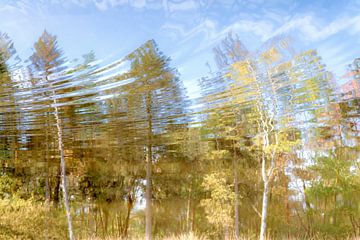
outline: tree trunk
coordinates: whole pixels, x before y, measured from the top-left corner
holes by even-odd
[[[146,108],[147,108],[148,122],[148,144],[147,148],[146,167],[146,191],[145,195],[146,201],[146,217],[145,236],[146,240],[151,240],[152,238],[152,191],[151,176],[152,172],[151,168],[152,166],[152,123],[151,100],[151,96],[149,92],[147,95]]]
[[[268,147],[269,139],[267,134],[265,134],[264,137],[264,143],[262,156],[262,160],[261,171],[264,189],[263,190],[262,208],[261,219],[260,235],[259,238],[261,240],[266,240],[267,221],[268,205],[269,201],[270,185],[269,185],[272,174],[274,167],[274,155],[272,156],[270,166],[271,164],[271,166],[268,173],[266,170],[266,159],[265,150],[267,145]]]
[[[48,119],[46,115],[46,124],[45,129],[46,127],[45,136],[45,145],[46,143],[45,152],[45,205],[46,209],[45,220],[45,240],[48,240],[49,238],[48,224],[47,223],[49,220],[48,216],[50,209],[50,204],[49,206],[51,199],[51,191],[49,179],[49,165],[48,160],[49,162],[48,153],[48,141],[49,143],[48,136],[48,122],[47,124]]]
[[[229,227],[227,224],[224,229],[224,238],[225,240],[229,240]]]
[[[48,224],[46,224],[49,220],[48,216],[50,209],[51,193],[51,189],[49,179],[49,169],[48,146],[48,141],[49,143],[48,134],[48,122],[47,124],[48,119],[46,115],[46,127],[45,125],[46,130],[45,135],[46,133],[45,142],[46,145],[45,150],[45,175],[46,173],[45,180],[45,205],[46,209],[45,224],[45,240],[48,240],[49,238]]]
[[[191,205],[191,193],[192,189],[190,186],[188,197],[187,204],[186,219],[186,230],[187,232],[191,232],[190,227],[190,213],[191,209],[190,211]]]
[[[310,236],[312,235],[312,224],[313,220],[312,219],[312,214],[311,207],[306,191],[306,185],[304,180],[302,180],[302,183],[304,195],[304,199],[306,207],[305,211],[307,223],[307,235]]]
[[[127,213],[125,221],[125,224],[123,236],[126,238],[128,237],[128,231],[130,220],[130,216],[133,206],[133,200],[130,194],[128,196]]]
[[[238,184],[237,165],[237,157],[235,145],[235,141],[233,144],[234,157],[233,155],[233,162],[234,180],[234,187],[235,199],[234,203],[235,221],[234,227],[235,233],[235,238],[236,240],[239,239],[239,195]]]
[[[104,236],[108,235],[108,231],[109,227],[108,228],[109,216],[108,209],[105,207],[104,206],[102,213],[103,211],[104,225]]]
[[[323,221],[324,226],[327,222],[326,223],[327,211],[327,197],[325,197],[324,209],[323,220]]]
[[[55,183],[54,194],[53,198],[54,204],[53,204],[55,207],[58,206],[59,200],[60,183],[61,181],[61,168],[60,163],[58,169],[56,176]]]
[[[150,157],[152,153],[151,148],[151,146],[148,146],[148,150],[146,166],[146,192],[145,196],[146,200],[146,240],[151,240],[152,238],[152,195],[151,176],[151,157]]]
[[[67,219],[68,223],[69,239],[72,240],[74,239],[73,231],[71,214],[70,211],[70,207],[68,197],[67,185],[66,176],[65,154],[63,143],[62,131],[61,124],[61,119],[59,118],[59,114],[58,109],[56,105],[57,103],[56,99],[54,99],[54,104],[55,104],[54,108],[55,112],[56,123],[58,134],[58,148],[60,152],[60,158],[61,174],[61,178],[62,186],[63,196],[66,212]]]
[[[266,239],[267,217],[268,204],[269,194],[269,184],[268,180],[265,180],[264,183],[263,199],[262,203],[262,207],[261,222],[260,235],[259,239],[261,240],[265,240]]]
[[[195,232],[196,231],[195,226],[195,217],[196,205],[195,201],[193,201],[192,208],[192,215],[191,219],[192,217],[191,222],[192,220],[191,227],[191,232]]]
[[[333,225],[336,226],[337,222],[337,195],[335,192],[334,197],[334,205],[333,220]]]
[[[50,194],[51,190],[49,180],[49,175],[48,164],[46,161],[46,166],[47,170],[46,168],[45,184],[45,203],[48,204],[50,203]]]
[[[46,128],[45,135],[45,145],[46,143],[45,150],[45,175],[46,173],[45,180],[45,203],[48,204],[50,203],[51,194],[51,190],[49,180],[49,164],[48,151],[49,153],[48,144],[49,140],[48,135],[48,115],[46,112],[46,123],[45,130]]]
[[[54,90],[52,90],[52,93],[54,113],[56,121],[57,132],[58,140],[58,149],[60,153],[60,164],[61,178],[63,197],[66,213],[68,225],[69,239],[72,240],[74,239],[72,221],[70,210],[70,207],[68,198],[68,194],[66,176],[65,154],[63,142],[62,130],[61,121],[59,114],[59,111],[57,105],[57,100],[54,95],[56,95]],[[47,77],[46,76],[46,80],[51,88],[53,87],[52,85],[49,81]]]
[[[102,238],[106,237],[105,236],[105,227],[103,217],[103,213],[102,208],[100,208],[98,209],[100,224],[100,229],[102,233]]]

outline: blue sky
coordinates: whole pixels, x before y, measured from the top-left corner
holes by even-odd
[[[164,53],[172,58],[172,66],[177,67],[189,91],[195,91],[198,78],[208,74],[207,61],[215,70],[212,49],[229,31],[236,33],[249,50],[256,50],[262,43],[278,34],[292,34],[302,49],[317,49],[329,69],[337,75],[339,83],[343,81],[340,77],[344,72],[346,66],[355,58],[360,56],[360,0],[341,1],[337,0],[318,1],[292,0],[155,0],[0,0],[0,31],[8,33],[13,40],[20,56],[24,59],[31,55],[32,46],[41,33],[45,29],[58,36],[59,44],[69,59],[77,58],[91,50],[95,51],[99,59],[115,59],[120,58],[133,50],[148,39],[154,39]]]

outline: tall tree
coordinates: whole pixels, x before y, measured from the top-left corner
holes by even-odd
[[[3,162],[3,166],[1,167],[14,170],[14,162],[16,161],[18,148],[17,138],[18,130],[17,132],[18,115],[17,113],[18,111],[16,107],[17,105],[15,97],[15,84],[11,77],[11,73],[9,69],[9,61],[15,54],[15,49],[11,40],[7,34],[0,32],[0,93],[1,99],[0,108],[1,106],[0,114],[1,118],[0,131],[0,137],[4,153],[9,152],[8,156],[12,159],[7,163]]]
[[[141,124],[136,126],[143,131],[142,136],[137,137],[143,141],[145,151],[146,187],[145,191],[146,207],[146,217],[145,236],[147,240],[152,239],[152,228],[153,208],[152,200],[153,196],[152,189],[152,166],[155,159],[159,157],[159,145],[154,144],[154,136],[164,131],[168,120],[167,117],[172,113],[177,114],[177,108],[172,105],[179,101],[181,96],[179,89],[177,74],[175,70],[169,66],[170,59],[160,52],[155,41],[150,40],[126,57],[130,64],[130,70],[121,76],[122,79],[133,79],[134,81],[126,86],[125,89],[128,95],[129,110],[128,111],[129,116],[134,119],[136,123]]]
[[[233,81],[227,77],[227,72],[229,67],[236,62],[242,61],[248,57],[250,53],[249,52],[236,34],[229,32],[227,36],[222,40],[220,44],[213,49],[216,63],[219,69],[220,75],[216,78],[215,83],[212,81],[211,85],[216,87],[215,94],[213,98],[218,98],[219,90],[224,83],[226,87],[225,94],[221,95],[229,103],[224,105],[230,106],[230,111],[223,117],[228,120],[222,121],[226,126],[228,132],[225,133],[227,140],[232,141],[232,149],[229,151],[232,152],[233,179],[234,191],[234,226],[235,238],[239,239],[240,235],[239,224],[239,196],[238,163],[237,151],[238,152],[239,141],[241,137],[238,131],[243,123],[241,120],[241,109],[238,107],[240,102],[236,100],[237,91]]]
[[[64,62],[63,55],[61,51],[58,47],[57,40],[56,36],[50,34],[45,30],[34,45],[34,52],[31,56],[30,59],[35,70],[38,71],[39,80],[47,84],[50,92],[50,98],[52,102],[52,106],[54,113],[56,124],[58,145],[58,149],[60,154],[60,165],[61,179],[64,203],[66,211],[68,226],[69,236],[70,240],[74,240],[74,236],[68,194],[68,190],[66,176],[65,150],[64,147],[62,122],[58,105],[57,94],[54,88],[54,84],[52,81],[51,77],[56,77],[56,74],[59,74],[62,69],[62,65]]]
[[[234,62],[231,66],[228,76],[236,81],[234,85],[239,93],[234,96],[237,105],[252,106],[250,114],[244,114],[248,122],[252,122],[254,130],[252,136],[254,144],[257,148],[261,166],[261,176],[263,184],[263,191],[261,217],[260,236],[261,240],[265,239],[266,233],[269,203],[269,198],[271,190],[271,185],[278,168],[279,160],[283,158],[287,151],[291,151],[293,145],[297,142],[281,136],[281,131],[286,133],[289,126],[287,117],[280,114],[281,105],[279,102],[280,95],[278,91],[280,85],[284,83],[275,77],[288,69],[289,64],[282,64],[291,57],[291,51],[287,52],[287,39],[279,39],[271,41],[258,51],[259,52],[241,61]]]

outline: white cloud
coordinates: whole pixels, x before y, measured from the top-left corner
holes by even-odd
[[[108,8],[115,7],[127,4],[128,2],[128,0],[93,0],[93,1],[95,5],[99,10],[104,11],[108,9]]]
[[[293,19],[283,25],[275,31],[272,35],[273,36],[280,34],[289,32],[295,30],[301,33],[306,40],[311,41],[318,41],[323,40],[344,30],[349,31],[353,31],[357,29],[360,29],[359,25],[360,20],[360,16],[338,18],[334,20],[328,24],[324,26],[317,26],[315,17],[309,16],[305,16],[305,17]]]
[[[108,10],[109,8],[125,6],[129,6],[135,8],[142,9],[140,8],[151,9],[156,9],[163,8],[163,10],[167,12],[186,11],[195,9],[199,6],[198,5],[195,0],[186,0],[175,2],[174,2],[167,0],[160,1],[156,2],[147,0],[92,0],[93,3],[99,10],[104,11]],[[70,0],[76,2],[80,0]]]
[[[196,36],[201,36],[202,40],[195,52],[199,52],[200,51],[208,48],[219,42],[222,39],[231,31],[235,33],[242,33],[253,34],[261,38],[262,41],[264,41],[271,37],[271,36],[274,31],[274,27],[272,23],[268,21],[258,21],[244,20],[238,21],[221,29],[216,21],[206,19],[200,24],[191,29],[187,30],[185,26],[181,25],[169,24],[164,24],[162,28],[178,35],[177,39],[183,39],[178,43],[183,44],[187,42],[191,42]]]
[[[278,35],[294,32],[300,34],[304,41],[311,42],[318,42],[329,38],[334,35],[344,31],[351,34],[358,34],[360,31],[360,16],[346,17],[339,17],[325,25],[319,25],[314,17],[307,15],[307,16],[290,19],[291,20],[279,24],[269,20],[264,19],[258,20],[254,20],[246,19],[237,21],[232,24],[221,27],[219,23],[210,19],[205,20],[193,28],[188,28],[184,25],[168,24],[164,24],[162,28],[167,31],[173,36],[181,40],[180,45],[191,41],[196,37],[201,36],[202,40],[195,52],[211,47],[227,35],[227,33],[231,31],[240,34],[248,34],[257,36],[264,42],[269,39]],[[275,25],[281,25],[278,27]]]
[[[229,26],[222,31],[224,35],[225,34],[230,31],[242,33],[241,32],[251,33],[258,36],[264,41],[268,39],[272,34],[274,29],[274,26],[272,22],[263,20],[257,21],[246,20],[242,20],[235,23]]]
[[[198,7],[197,3],[193,0],[188,0],[174,3],[174,2],[169,1],[165,0],[164,3],[166,4],[168,11],[173,12],[178,11],[182,11],[193,10],[197,8]],[[165,9],[166,11],[166,8]]]
[[[0,6],[0,12],[6,12],[10,11],[17,10],[15,7],[8,4],[7,4]]]

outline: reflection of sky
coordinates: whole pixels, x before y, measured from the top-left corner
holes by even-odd
[[[335,1],[265,0],[144,0],[7,0],[0,0],[0,31],[7,32],[14,41],[17,50],[21,57],[25,58],[30,55],[32,44],[45,28],[50,32],[58,36],[60,45],[69,59],[76,58],[94,49],[98,58],[104,59],[110,57],[120,58],[151,38],[157,41],[161,50],[173,59],[172,66],[177,67],[189,91],[195,91],[196,79],[209,73],[206,61],[215,69],[213,58],[212,47],[231,30],[238,35],[245,45],[251,50],[256,50],[263,42],[277,34],[290,34],[295,37],[298,46],[303,49],[316,48],[330,69],[340,77],[343,73],[346,65],[350,63],[354,58],[360,56],[360,4],[360,0]]]

